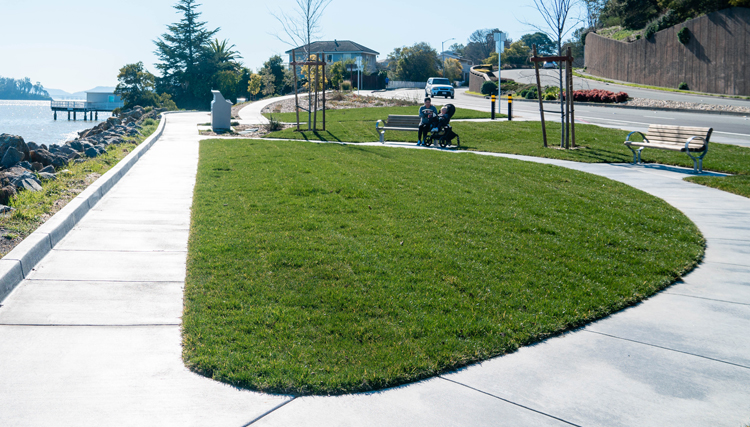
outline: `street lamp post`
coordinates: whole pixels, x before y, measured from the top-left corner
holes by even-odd
[[[498,54],[498,71],[497,75],[498,79],[498,95],[497,99],[498,105],[498,113],[500,113],[501,84],[501,55],[504,50],[504,46],[506,35],[503,31],[493,33],[493,37],[496,45],[496,51]]]
[[[448,41],[455,40],[455,38],[451,38],[442,42],[441,43],[441,55],[442,59],[441,68],[443,71],[443,77],[445,77],[444,68],[445,63],[444,52],[444,43]]]

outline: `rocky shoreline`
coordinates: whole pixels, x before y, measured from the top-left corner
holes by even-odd
[[[154,110],[147,112],[139,106],[121,113],[118,117],[111,117],[93,128],[79,132],[78,138],[61,145],[49,145],[27,142],[20,136],[0,133],[0,214],[12,210],[7,204],[12,197],[22,190],[31,191],[41,191],[43,181],[56,179],[59,171],[70,163],[84,161],[89,158],[94,158],[106,152],[108,146],[130,142],[125,138],[140,135],[143,121],[150,119],[157,120],[162,110]]]

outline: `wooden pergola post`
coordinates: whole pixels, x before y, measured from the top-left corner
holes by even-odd
[[[296,64],[296,60],[295,51],[293,48],[292,53],[292,62],[294,78],[295,105],[296,117],[296,130],[299,131],[300,129],[299,112],[298,91],[297,87],[298,87],[297,77]]]
[[[542,92],[539,71],[539,67],[537,59],[537,48],[535,44],[532,47],[533,56],[532,61],[534,62],[538,93],[538,99],[540,111],[542,129],[543,135],[544,147],[547,148],[548,146],[547,141],[546,128],[544,116],[544,112],[542,98]]]

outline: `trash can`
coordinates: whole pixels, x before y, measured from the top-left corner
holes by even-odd
[[[231,109],[232,105],[231,101],[226,100],[220,92],[212,89],[213,98],[211,105],[211,111],[212,119],[211,121],[213,132],[222,131],[228,131],[231,127]]]

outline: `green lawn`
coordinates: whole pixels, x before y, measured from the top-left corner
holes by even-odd
[[[559,150],[560,124],[547,123],[549,149],[543,147],[540,122],[497,121],[492,122],[453,122],[453,128],[460,136],[462,150],[497,152],[584,162],[627,163],[632,162],[632,153],[623,143],[629,132],[590,125],[577,124],[575,128],[578,148],[574,150]],[[745,176],[687,178],[694,182],[747,196],[750,192],[750,149],[731,145],[712,143],[704,162],[704,170],[734,174]],[[268,138],[282,138],[329,141],[372,142],[380,140],[374,126],[375,115],[368,111],[377,109],[348,110],[340,120],[338,109],[329,113],[332,122],[337,122],[327,133],[297,132],[289,130],[269,134]],[[646,162],[688,167],[693,168],[692,160],[684,153],[645,149],[641,158]],[[386,141],[416,142],[416,132],[404,132],[386,131]],[[354,120],[355,117],[366,117],[370,120]],[[457,114],[467,111],[459,110]]]
[[[500,354],[594,320],[632,304],[669,285],[702,257],[704,242],[695,225],[669,204],[625,185],[599,177],[562,168],[507,159],[365,146],[255,140],[211,140],[201,142],[188,257],[183,331],[184,361],[192,370],[241,387],[294,395],[333,394],[378,389],[424,378]]]
[[[400,107],[380,107],[333,110],[326,112],[326,131],[306,132],[298,132],[293,129],[288,129],[266,135],[270,138],[276,138],[341,142],[371,142],[380,140],[378,134],[375,130],[375,125],[377,120],[387,121],[388,115],[417,115],[419,106],[404,106]],[[490,113],[464,109],[456,110],[455,119],[473,119],[490,118]],[[386,134],[389,140],[393,140],[409,142],[416,142],[417,132],[396,132]],[[279,113],[277,114],[263,114],[267,117],[273,117],[279,121],[292,123],[296,122],[296,113]],[[306,127],[307,114],[300,114],[301,126]],[[318,127],[322,127],[322,113],[318,113]],[[435,106],[439,110],[442,105],[436,102]],[[390,139],[395,134],[396,139]]]

